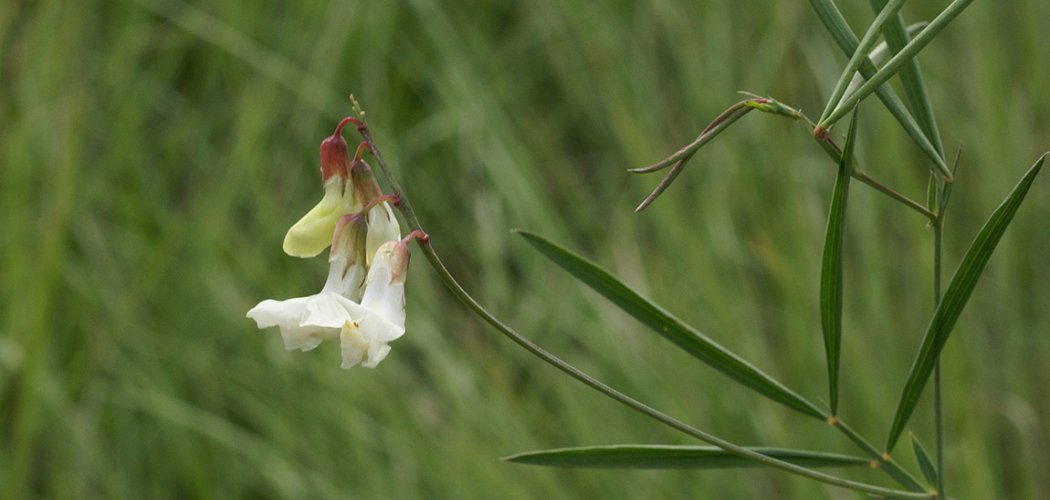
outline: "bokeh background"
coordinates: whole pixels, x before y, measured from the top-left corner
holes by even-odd
[[[243,314],[259,300],[315,294],[326,275],[325,259],[302,261],[281,254],[283,231],[320,197],[316,147],[345,113],[350,91],[362,101],[378,139],[452,272],[495,313],[544,346],[631,395],[736,443],[855,452],[842,436],[742,389],[655,336],[533,252],[508,229],[529,227],[594,259],[681,317],[814,400],[826,394],[817,298],[820,251],[834,167],[801,128],[775,116],[751,114],[705,149],[656,204],[640,215],[631,211],[659,179],[624,173],[678,149],[744,90],[775,97],[817,115],[844,61],[805,2],[742,0],[612,2],[568,1],[215,2],[167,0],[13,1],[0,6],[0,492],[11,498],[852,498],[858,496],[774,471],[560,471],[505,463],[499,457],[526,450],[583,444],[695,442],[603,398],[519,350],[468,313],[447,293],[420,257],[409,272],[408,333],[378,369],[342,371],[333,344],[309,353],[284,352],[276,331],[259,331]],[[1050,179],[1043,173],[1003,240],[944,353],[948,491],[962,498],[1035,498],[1050,489],[1050,334]],[[946,279],[983,221],[1050,141],[1049,3],[1041,0],[977,1],[920,57],[947,146],[965,148],[946,233]],[[875,442],[881,442],[931,310],[931,235],[922,219],[856,183],[850,203],[847,238],[843,416]],[[928,165],[881,105],[869,100],[861,109],[859,160],[872,175],[921,200]],[[857,31],[873,18],[866,1],[839,1]],[[932,448],[929,392],[911,427]],[[909,21],[931,19],[946,2],[920,2],[904,10]],[[887,484],[882,475],[861,469],[847,476]],[[911,468],[911,454],[902,446],[897,457]]]

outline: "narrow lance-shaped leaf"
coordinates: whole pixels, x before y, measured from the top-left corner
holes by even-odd
[[[842,273],[842,242],[856,133],[857,116],[856,111],[851,122],[834,187],[822,259],[820,298],[822,328],[824,337],[828,372],[831,413],[837,415],[839,369],[840,363],[843,280]]]
[[[974,0],[956,0],[943,11],[924,29],[872,76],[854,93],[844,98],[840,105],[826,118],[821,121],[818,126],[826,129],[843,117],[858,102],[873,92],[895,74],[900,67],[911,60],[941,31]],[[950,173],[942,160],[939,165],[944,176],[950,177]]]
[[[913,58],[901,68],[900,75],[903,88],[916,120],[941,157],[945,156],[940,134],[917,59]],[[910,26],[906,31],[902,16],[898,12],[893,20],[884,26],[884,36],[888,45],[894,53],[898,52],[906,45],[913,34]],[[874,11],[882,9],[887,0],[868,0]]]
[[[966,304],[990,257],[1023,200],[1046,158],[1046,153],[1033,165],[982,227],[967,251],[932,318],[906,381],[886,445],[886,452],[891,451],[902,433],[919,400],[925,386],[954,325]]]
[[[900,99],[889,86],[884,84],[877,87],[875,93],[903,128],[909,136],[943,173],[947,168],[943,157],[933,145]],[[831,0],[810,0],[811,5],[825,27],[829,32],[836,43],[847,56],[851,56],[855,51],[858,41],[845,19]],[[878,70],[870,60],[863,60],[858,70],[864,78],[871,78]]]
[[[938,475],[936,467],[928,454],[915,435],[911,434],[913,452],[920,469],[925,479],[929,484],[933,485],[937,484],[937,479]]]
[[[877,15],[867,31],[859,42],[846,66],[843,70],[824,109],[818,122],[823,123],[825,119],[840,102],[852,78],[864,60],[869,60],[868,53],[875,45],[885,24],[896,17],[896,15],[906,0],[889,0]]]
[[[876,45],[868,55],[869,60],[876,65],[881,64],[891,56],[890,49],[888,43],[884,41]],[[858,73],[853,78],[843,95],[853,94],[865,81],[864,76]],[[909,37],[919,32],[929,24],[925,22],[918,22],[907,27],[907,36]]]
[[[716,447],[704,446],[636,445],[611,445],[603,446],[563,448],[521,453],[503,459],[518,463],[573,468],[640,469],[711,469],[765,467],[762,463],[733,454]],[[759,447],[747,447],[752,451],[797,465],[810,468],[831,467],[868,466],[871,461],[865,458],[839,454],[787,449]]]
[[[521,235],[540,252],[581,281],[611,301],[626,312],[659,334],[701,361],[742,384],[773,400],[802,413],[822,420],[827,417],[822,410],[748,362],[638,294],[601,267],[531,232],[518,230]]]

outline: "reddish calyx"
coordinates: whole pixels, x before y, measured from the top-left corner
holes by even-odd
[[[349,178],[350,162],[350,157],[347,143],[341,135],[342,128],[346,122],[345,120],[338,124],[333,134],[322,141],[320,147],[321,169],[322,179],[326,181],[333,175],[338,175],[344,179]]]

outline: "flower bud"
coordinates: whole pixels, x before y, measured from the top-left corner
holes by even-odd
[[[370,166],[363,159],[356,159],[351,164],[349,168],[349,175],[350,181],[353,187],[353,206],[355,212],[361,210],[383,194],[381,189]]]
[[[322,141],[320,145],[320,151],[322,179],[326,181],[334,175],[338,176],[343,179],[347,179],[350,168],[350,158],[347,144],[341,135],[341,130],[342,126],[340,125],[333,134]]]
[[[408,244],[399,240],[386,242],[379,248],[369,269],[360,306],[364,313],[345,323],[340,333],[343,368],[349,368],[357,364],[367,367],[375,367],[390,351],[389,343],[403,335],[405,331],[405,289],[404,285],[409,257]]]

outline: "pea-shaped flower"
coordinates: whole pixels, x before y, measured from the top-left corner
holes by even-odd
[[[354,320],[360,315],[359,306],[355,301],[360,299],[365,275],[364,258],[364,235],[366,228],[364,220],[358,216],[345,216],[336,224],[332,241],[329,275],[323,288],[318,294],[279,301],[273,300],[264,300],[247,312],[247,317],[255,320],[260,329],[276,326],[280,328],[286,349],[312,350],[324,341],[338,338],[345,323]]]
[[[374,367],[391,351],[388,343],[402,336],[405,331],[405,281],[409,259],[409,251],[405,241],[396,240],[383,243],[375,254],[365,283],[363,297],[354,321],[347,321],[339,333],[342,353],[342,368],[349,368],[359,363],[366,367]]]
[[[389,343],[405,333],[405,282],[409,257],[406,240],[395,240],[382,243],[373,255],[365,277],[365,241],[369,228],[361,213],[344,217],[337,223],[332,241],[329,275],[321,293],[281,301],[265,300],[249,311],[247,316],[256,321],[258,328],[279,327],[286,349],[307,351],[315,348],[324,341],[340,338],[343,368],[350,368],[358,364],[371,368],[376,366],[390,351]],[[414,232],[409,238],[419,236]]]
[[[324,191],[323,199],[288,230],[283,243],[283,251],[291,256],[304,258],[313,257],[321,253],[331,242],[336,223],[344,216],[355,212],[353,191],[353,183],[348,182],[350,162],[347,144],[341,135],[342,122],[333,134],[322,141],[320,147],[321,169]]]

